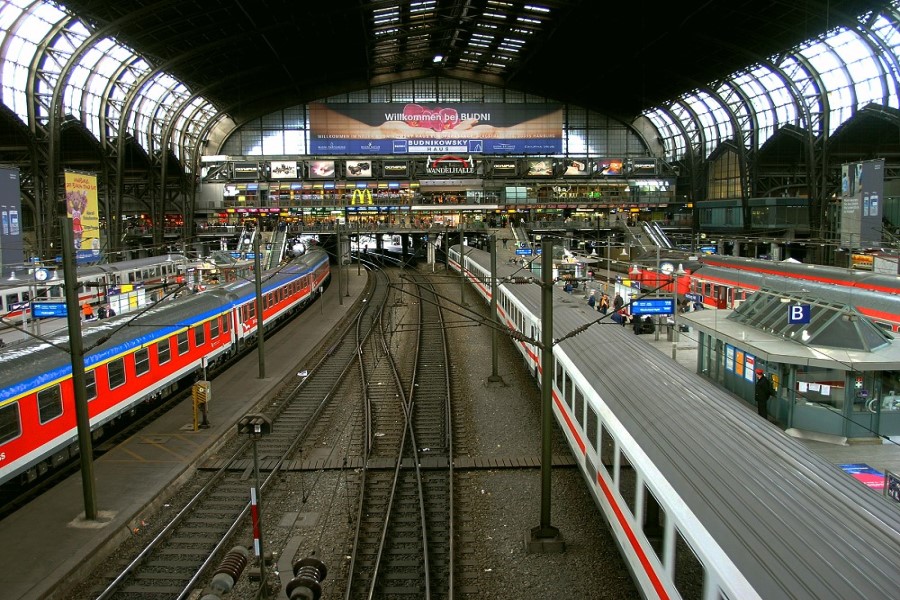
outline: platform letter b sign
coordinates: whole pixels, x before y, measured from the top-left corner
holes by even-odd
[[[808,324],[810,321],[810,305],[806,304],[794,304],[788,306],[788,320],[789,324]]]

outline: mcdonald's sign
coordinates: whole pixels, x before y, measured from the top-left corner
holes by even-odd
[[[351,205],[361,204],[367,204],[371,205],[374,204],[373,200],[373,196],[371,190],[367,189],[354,189],[352,195],[351,201]]]

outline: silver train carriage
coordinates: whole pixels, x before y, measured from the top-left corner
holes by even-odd
[[[648,598],[696,598],[701,600],[896,598],[900,557],[900,511],[895,504],[861,484],[738,402],[734,396],[648,346],[628,328],[613,324],[589,308],[581,296],[555,291],[552,399],[554,416],[576,458],[589,490],[609,526],[642,594]],[[535,283],[505,283],[528,280],[522,268],[498,263],[499,288],[498,313],[503,325],[539,341],[541,288]],[[486,300],[490,293],[490,255],[467,247],[464,261],[468,279]],[[541,379],[541,350],[532,343],[514,342],[531,372]],[[450,268],[460,269],[460,247],[450,248]]]

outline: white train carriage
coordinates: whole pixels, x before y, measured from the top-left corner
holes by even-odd
[[[747,599],[896,598],[900,553],[900,509],[861,484],[740,404],[732,395],[646,345],[627,328],[610,323],[575,295],[554,293],[553,410],[558,423],[643,595],[648,598]],[[497,307],[502,322],[531,340],[540,340],[540,285],[501,283]],[[464,260],[468,275],[484,297],[490,298],[489,254],[467,247]],[[540,378],[541,351],[528,340],[515,342],[527,365]],[[502,282],[519,275],[507,265],[497,265]],[[458,245],[450,250],[451,266],[458,270],[461,258]]]

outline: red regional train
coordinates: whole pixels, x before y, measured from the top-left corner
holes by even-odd
[[[88,410],[93,436],[98,438],[105,426],[132,413],[137,406],[193,383],[204,367],[221,364],[247,345],[255,343],[258,322],[254,281],[231,283],[157,304],[138,315],[121,315],[105,320],[85,323],[83,333]],[[18,479],[26,484],[77,455],[78,448],[70,356],[66,350],[69,335],[63,330],[45,340],[28,342],[0,350],[0,485]],[[266,328],[293,314],[318,297],[330,281],[330,267],[327,252],[315,248],[280,269],[263,274],[263,321]]]
[[[708,308],[733,309],[754,292],[762,288],[790,296],[815,297],[823,301],[851,306],[886,330],[897,332],[900,328],[900,277],[866,271],[793,262],[781,262],[729,256],[710,255],[702,257],[700,268],[692,273],[690,279],[691,288],[678,290],[684,294],[690,293],[693,300]]]

